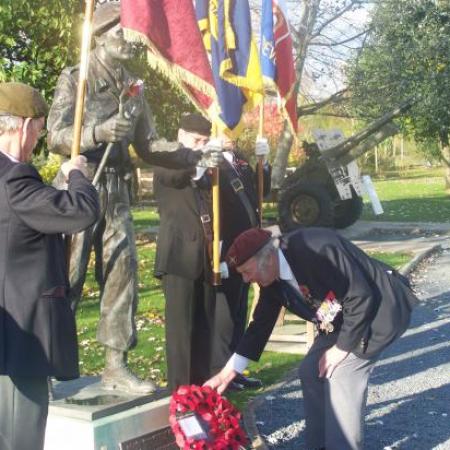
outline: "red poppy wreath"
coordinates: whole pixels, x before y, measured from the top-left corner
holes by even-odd
[[[247,438],[240,425],[241,414],[228,400],[222,397],[210,387],[192,385],[190,386],[180,386],[172,396],[169,411],[169,422],[176,439],[177,446],[184,450],[233,450],[244,449],[247,442]]]

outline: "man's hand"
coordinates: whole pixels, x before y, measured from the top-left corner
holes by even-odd
[[[230,367],[225,366],[219,373],[205,382],[203,386],[208,386],[214,389],[216,389],[219,394],[221,394],[225,391],[229,384],[234,378],[238,373]]]
[[[262,157],[266,158],[270,151],[270,146],[269,148],[268,142],[266,138],[259,138],[256,140],[255,147],[255,155],[258,157]]]
[[[340,349],[335,345],[323,354],[319,361],[319,377],[330,378],[336,367],[348,356],[349,352],[344,351]]]
[[[128,134],[131,129],[133,125],[133,121],[124,117],[118,113],[101,124],[94,127],[94,133],[95,141],[99,143],[104,142],[109,143],[122,141]]]
[[[202,167],[206,168],[217,167],[224,161],[222,143],[221,139],[211,139],[201,150],[203,154],[201,159],[197,164],[198,167]]]
[[[70,172],[73,170],[78,170],[82,172],[84,176],[87,176],[87,161],[86,157],[82,155],[78,155],[76,158],[69,160],[65,162],[61,165],[61,170],[66,180],[68,180]]]

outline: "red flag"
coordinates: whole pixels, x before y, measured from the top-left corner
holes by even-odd
[[[298,128],[297,107],[297,100],[295,94],[296,75],[293,54],[293,47],[292,40],[287,19],[287,9],[284,0],[263,0],[261,23],[261,65],[264,79],[274,84],[279,93],[284,113],[286,114],[295,136]]]
[[[121,23],[127,40],[143,43],[148,49],[148,61],[152,67],[162,72],[185,92],[198,109],[205,113],[214,102],[216,97],[212,73],[197,21],[192,0],[121,0]]]

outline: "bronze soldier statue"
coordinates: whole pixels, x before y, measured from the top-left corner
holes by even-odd
[[[97,339],[106,347],[105,364],[102,381],[105,388],[125,390],[131,393],[147,393],[156,389],[153,383],[141,380],[131,373],[127,366],[127,352],[137,344],[136,331],[134,318],[137,307],[137,256],[129,196],[129,182],[132,169],[128,145],[132,144],[139,157],[151,164],[174,168],[194,167],[202,158],[207,159],[207,154],[181,147],[175,151],[159,151],[151,111],[141,92],[129,97],[125,95],[137,81],[123,66],[121,62],[131,59],[135,53],[135,48],[123,39],[123,31],[120,25],[120,3],[106,3],[97,8],[94,14],[93,32],[95,39],[95,47],[90,56],[83,129],[80,152],[87,157],[92,176],[109,144],[111,150],[97,186],[102,206],[102,217],[92,229],[73,237],[70,267],[71,301],[74,312],[80,299],[92,247],[96,255],[95,275],[101,289],[101,316],[98,324]],[[65,68],[59,79],[48,120],[48,141],[50,151],[70,157],[79,66]]]

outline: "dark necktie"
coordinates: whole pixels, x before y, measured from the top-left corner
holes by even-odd
[[[303,295],[285,280],[278,280],[279,288],[283,295],[282,296],[285,303],[283,305],[290,311],[300,317],[308,321],[315,322],[317,321],[315,317],[315,310],[307,304]]]

